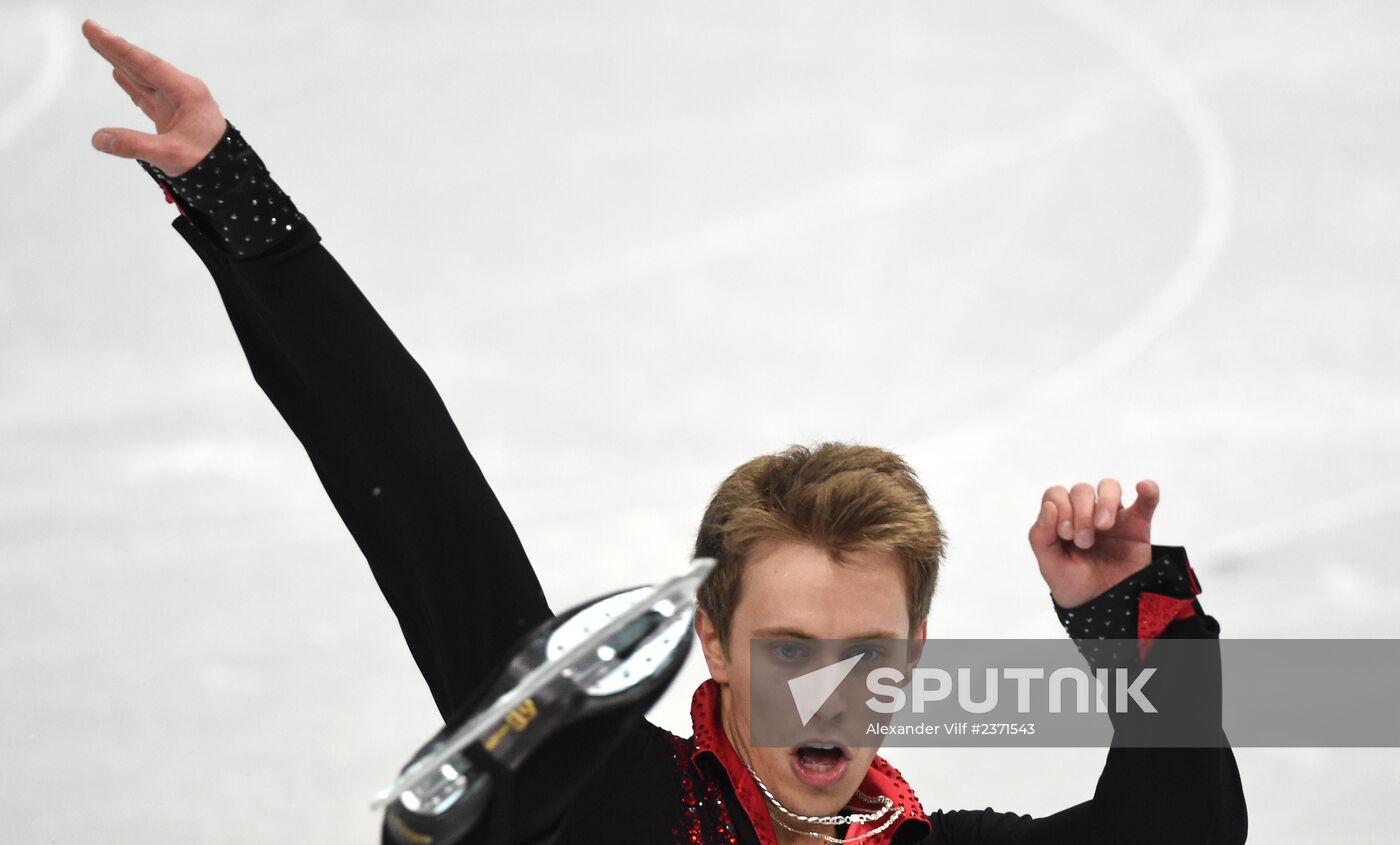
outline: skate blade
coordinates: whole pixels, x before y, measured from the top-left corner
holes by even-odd
[[[696,590],[716,564],[712,558],[697,558],[686,572],[658,585],[618,593],[582,609],[550,634],[546,647],[546,660],[441,742],[436,749],[416,761],[389,786],[375,796],[370,809],[380,811],[402,797],[409,797],[405,804],[420,805],[426,797],[464,786],[470,765],[460,753],[475,742],[483,742],[528,705],[529,700],[547,686],[564,678],[590,699],[620,695],[645,680],[689,634],[694,612]]]

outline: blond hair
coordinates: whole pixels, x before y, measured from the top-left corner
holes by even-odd
[[[759,542],[770,539],[787,539],[809,543],[828,552],[839,563],[845,553],[872,550],[894,552],[902,561],[911,631],[927,618],[946,542],[939,520],[914,472],[900,456],[876,447],[828,442],[811,447],[797,446],[752,459],[735,469],[717,489],[705,512],[696,540],[695,556],[716,558],[718,564],[697,592],[697,602],[714,623],[727,650],[730,625],[740,592],[743,561]]]

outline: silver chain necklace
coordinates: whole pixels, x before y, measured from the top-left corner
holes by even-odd
[[[770,810],[770,815],[777,824],[790,832],[821,839],[836,845],[863,840],[887,829],[903,813],[904,807],[895,808],[893,800],[883,795],[872,797],[857,790],[855,796],[867,804],[878,804],[880,809],[870,812],[828,816],[809,816],[795,813],[783,806],[753,769],[746,764],[745,766],[771,807],[794,820],[810,824],[829,825],[849,825],[875,822],[893,810],[893,814],[880,826],[860,836],[843,839],[816,832],[799,830],[791,827]]]
[[[884,823],[868,832],[854,837],[840,838],[817,832],[796,829],[786,824],[775,814],[770,811],[770,816],[776,824],[790,832],[815,838],[821,839],[834,845],[842,845],[863,840],[876,835],[888,829],[898,818],[905,808],[901,807],[895,809],[892,815]]]

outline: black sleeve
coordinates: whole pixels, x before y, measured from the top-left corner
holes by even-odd
[[[444,717],[465,701],[503,659],[514,641],[551,614],[516,533],[463,441],[432,383],[321,242],[319,234],[271,179],[259,158],[230,123],[223,138],[197,168],[174,178],[141,161],[182,212],[173,224],[210,271],[256,380],[304,446],[330,498],[364,554]]]
[[[1237,845],[1247,838],[1247,810],[1235,757],[1217,727],[1215,737],[1220,747],[1151,748],[1131,746],[1134,725],[1129,719],[1114,715],[1115,737],[1092,799],[1041,819],[992,809],[936,812],[931,841],[943,845],[987,845],[1009,843],[1025,845],[1095,845],[1113,843],[1190,843],[1194,845]],[[1149,646],[1159,638],[1215,640],[1214,657],[1191,670],[1206,676],[1207,683],[1190,685],[1198,696],[1203,689],[1208,700],[1192,702],[1212,717],[1214,726],[1220,725],[1219,624],[1203,612],[1195,596],[1201,589],[1181,547],[1153,546],[1153,563],[1089,602],[1073,608],[1054,607],[1090,666],[1154,665],[1156,653]],[[1143,629],[1153,639],[1130,640],[1139,629],[1140,608],[1157,618],[1144,620]]]

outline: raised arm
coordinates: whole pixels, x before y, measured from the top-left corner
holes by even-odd
[[[364,553],[444,716],[466,702],[519,637],[551,614],[515,531],[464,443],[432,383],[321,242],[320,235],[270,177],[258,156],[224,117],[202,82],[87,20],[82,29],[93,48],[113,65],[113,78],[155,124],[156,134],[104,128],[93,136],[94,147],[117,156],[139,160],[182,214],[171,224],[194,250],[214,279],[255,378],[302,443],[331,500]]]
[[[1185,714],[1170,727],[1153,726],[1139,714],[1110,714],[1115,736],[1092,799],[1044,818],[986,810],[944,812],[934,821],[935,841],[947,845],[1096,845],[1114,843],[1190,843],[1194,845],[1238,845],[1247,839],[1247,811],[1238,769],[1220,725],[1221,681],[1217,620],[1205,614],[1197,597],[1202,589],[1183,548],[1149,544],[1150,522],[1161,492],[1153,481],[1140,482],[1133,507],[1123,509],[1118,484],[1109,478],[1096,489],[1085,484],[1047,489],[1030,538],[1060,621],[1093,669],[1159,667],[1168,685],[1153,694],[1165,713]],[[1184,653],[1155,647],[1160,640],[1209,640],[1208,647]],[[1198,747],[1144,747],[1162,739],[1164,729],[1199,742]]]

